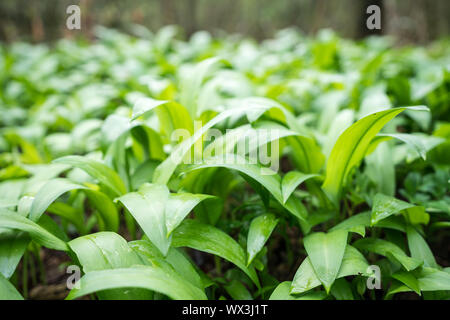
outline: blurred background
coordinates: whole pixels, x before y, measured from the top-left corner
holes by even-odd
[[[222,31],[242,34],[260,39],[272,36],[276,30],[291,26],[298,26],[305,34],[313,34],[321,28],[332,28],[341,36],[358,39],[371,34],[383,34],[392,35],[397,39],[397,43],[410,43],[423,44],[449,34],[449,26],[450,0],[262,0],[126,0],[0,0],[0,40],[8,42],[22,40],[34,42],[53,41],[62,37],[71,37],[82,34],[91,38],[93,27],[99,25],[116,28],[125,32],[129,31],[131,24],[142,24],[154,32],[164,25],[173,24],[181,26],[187,36],[199,30],[205,30],[215,33]],[[365,26],[367,17],[366,8],[372,4],[378,4],[382,10],[382,32],[369,30]],[[66,7],[72,4],[81,6],[82,27],[80,31],[70,31],[66,29]]]

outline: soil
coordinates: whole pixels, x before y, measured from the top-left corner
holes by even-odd
[[[37,284],[36,286],[32,286],[32,279],[29,279],[29,283],[31,287],[28,293],[28,298],[34,300],[63,300],[68,295],[69,291],[66,284],[67,279],[70,275],[65,272],[66,268],[63,267],[65,263],[70,262],[70,258],[65,253],[53,250],[42,248],[40,254],[45,270],[46,284]],[[41,275],[39,271],[37,273],[37,278],[40,279]]]

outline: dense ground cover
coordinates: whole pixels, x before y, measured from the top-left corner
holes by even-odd
[[[358,42],[342,39],[327,29],[310,39],[293,30],[282,30],[272,39],[260,43],[236,36],[213,37],[201,31],[186,41],[177,40],[175,27],[167,27],[155,34],[137,28],[138,38],[99,28],[96,42],[62,40],[50,46],[16,43],[0,46],[0,279],[0,299],[28,298],[32,288],[61,288],[63,298],[89,297],[103,299],[384,299],[401,298],[449,299],[450,287],[449,233],[450,197],[448,189],[450,180],[450,47],[447,39],[426,47],[393,47],[389,38],[371,38]],[[70,292],[66,290],[65,271],[70,264],[68,275],[76,275],[76,265],[81,268],[81,280]]]

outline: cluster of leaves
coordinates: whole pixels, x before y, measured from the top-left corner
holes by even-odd
[[[326,29],[313,39],[289,29],[262,43],[234,36],[215,38],[204,32],[195,33],[188,41],[177,40],[177,28],[167,26],[155,34],[136,28],[137,38],[99,27],[95,43],[63,39],[51,47],[16,43],[0,48],[0,299],[22,299],[17,287],[20,276],[26,281],[28,271],[37,272],[32,260],[39,261],[41,247],[66,252],[73,264],[81,266],[83,275],[77,286],[69,292],[68,300],[94,293],[98,299],[391,299],[402,291],[428,298],[450,298],[450,262],[433,254],[429,244],[433,239],[435,248],[448,248],[446,235],[450,214],[450,121],[450,68],[450,51],[446,39],[427,48],[393,48],[389,38],[370,38],[358,43],[343,39]],[[263,164],[249,162],[245,155],[236,153],[232,141],[247,139],[255,150],[276,140],[281,168],[277,173]],[[181,160],[192,154],[202,154],[216,146],[226,145],[225,157],[213,153],[207,160],[187,165]],[[367,289],[367,279],[372,277],[370,265],[380,267],[382,290]],[[276,128],[279,135],[258,143],[250,139],[261,131]],[[223,132],[223,137],[208,143],[204,139],[212,127]],[[174,142],[172,135],[180,128],[192,134]],[[279,265],[295,272],[276,278],[275,271]]]

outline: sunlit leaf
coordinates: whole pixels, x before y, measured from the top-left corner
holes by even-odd
[[[325,180],[323,184],[323,188],[332,201],[337,204],[341,194],[342,187],[346,185],[348,176],[351,170],[358,165],[364,157],[371,141],[375,136],[384,126],[388,122],[404,110],[410,110],[425,111],[429,109],[420,105],[416,107],[409,107],[395,108],[374,113],[361,119],[351,126],[340,135],[330,154],[327,163]]]
[[[67,157],[59,158],[53,161],[56,163],[60,163],[70,165],[74,167],[79,168],[85,171],[95,179],[107,186],[119,196],[126,193],[126,188],[122,180],[118,174],[112,169],[102,163],[85,157],[79,156],[65,156]]]
[[[304,244],[315,273],[320,281],[324,286],[328,293],[331,287],[331,286],[338,275],[344,255],[347,242],[347,230],[337,230],[326,234],[324,233],[314,233],[308,236],[304,240]]]

